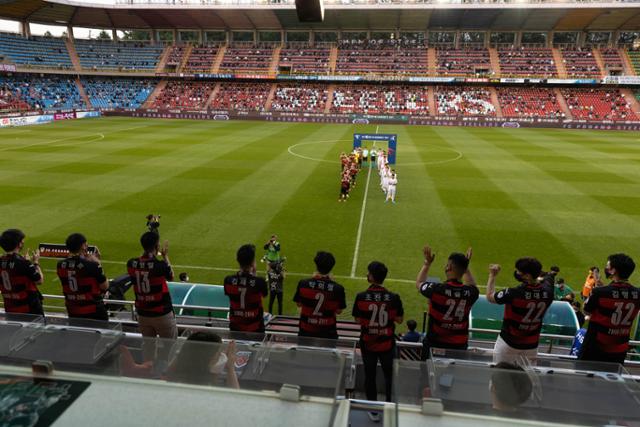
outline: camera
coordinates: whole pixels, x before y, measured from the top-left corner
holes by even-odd
[[[150,232],[158,233],[159,232],[160,222],[159,222],[161,217],[160,215],[150,214],[146,217],[147,222],[146,225]]]

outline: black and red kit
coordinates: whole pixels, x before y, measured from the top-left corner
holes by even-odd
[[[421,294],[429,299],[429,316],[426,340],[431,347],[454,349],[466,349],[468,344],[469,316],[472,307],[479,297],[479,292],[477,286],[466,285],[455,279],[451,279],[444,283],[425,282],[420,287]]]
[[[370,352],[386,352],[395,349],[395,320],[402,317],[404,313],[400,296],[379,285],[371,285],[366,291],[359,293],[356,297],[353,309],[352,314],[361,325],[361,347]]]
[[[224,292],[230,299],[229,327],[231,331],[252,332],[264,332],[263,306],[262,299],[268,295],[268,288],[265,280],[252,274],[243,272],[240,272],[234,275],[227,276],[224,281]]]
[[[98,286],[106,281],[106,277],[100,264],[79,256],[74,256],[58,262],[57,267],[57,273],[62,284],[65,301],[69,317],[77,317],[101,320],[108,320],[108,313],[105,305],[103,301],[103,291]]]
[[[143,256],[142,257],[130,259],[127,264],[128,273],[134,286],[134,292],[136,297],[135,304],[137,312],[140,316],[157,317],[173,312],[172,300],[169,291],[167,282],[173,280],[173,272],[170,266],[166,261],[157,259],[156,257]]]
[[[594,288],[584,307],[585,312],[590,313],[589,325],[579,355],[579,359],[608,362],[623,363],[629,348],[629,342],[632,326],[640,308],[640,289],[626,282],[613,282],[608,285]]]
[[[554,300],[554,289],[547,284],[538,283],[533,285],[523,284],[516,287],[499,291],[494,294],[495,303],[505,305],[503,321],[500,337],[512,348],[523,350],[534,349],[538,347],[540,334],[545,313]]]
[[[298,285],[293,301],[300,305],[301,311],[299,326],[299,335],[331,339],[337,339],[336,319],[337,311],[342,310],[346,307],[346,301],[345,292],[343,286],[324,276],[316,276],[309,279],[301,280]]]
[[[0,289],[3,296],[5,313],[19,313],[39,315],[43,315],[42,297],[36,285],[42,278],[35,265],[19,254],[12,253],[0,257]]]

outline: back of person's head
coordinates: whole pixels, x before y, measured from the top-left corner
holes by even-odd
[[[409,320],[408,320],[406,324],[407,324],[408,330],[414,332],[417,327],[417,323],[415,320],[411,319]]]
[[[169,370],[168,379],[172,381],[194,384],[201,384],[206,385],[211,383],[212,377],[210,370],[211,361],[220,354],[222,339],[217,334],[201,331],[191,333],[187,339],[182,345],[176,360],[173,365]]]
[[[542,270],[542,264],[535,258],[529,257],[525,257],[517,260],[515,266],[517,270],[524,274],[529,274],[534,280],[541,274]]]
[[[557,280],[557,284],[561,285],[565,284],[565,280],[564,278],[560,278]]]
[[[65,244],[70,253],[78,253],[82,248],[82,247],[87,241],[86,237],[80,233],[73,233],[67,237]]]
[[[532,393],[533,387],[532,381],[523,369],[516,365],[506,362],[500,362],[493,367],[497,370],[492,373],[491,379],[492,387],[492,391],[496,400],[502,405],[513,409],[527,401]]]
[[[448,263],[452,270],[458,277],[462,277],[467,270],[469,265],[469,261],[465,255],[461,253],[452,253],[448,259]]]
[[[635,269],[635,264],[632,258],[627,255],[622,253],[619,253],[608,256],[608,261],[611,268],[616,270],[616,273],[619,278],[625,280],[629,278]]]
[[[255,259],[255,252],[256,250],[254,244],[245,244],[240,247],[237,252],[236,259],[239,264],[241,268],[251,267]]]
[[[557,266],[555,265],[550,267],[550,272],[552,272],[556,273],[556,274],[560,272],[560,268]]]
[[[336,261],[333,255],[329,252],[319,251],[314,258],[314,262],[316,266],[317,272],[323,275],[329,274],[335,265]]]
[[[158,234],[150,231],[148,231],[141,236],[140,241],[141,245],[145,252],[150,253],[155,252],[158,246],[160,238]]]
[[[368,266],[368,272],[372,279],[374,283],[379,284],[383,284],[388,274],[388,270],[386,266],[382,263],[377,261],[372,261]]]
[[[0,247],[6,252],[11,252],[15,250],[25,238],[25,234],[21,230],[15,229],[8,229],[3,232],[0,236]]]
[[[179,274],[179,280],[185,282],[187,282],[189,279],[188,274],[185,272],[183,272]]]

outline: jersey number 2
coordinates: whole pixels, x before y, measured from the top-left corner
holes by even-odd
[[[632,323],[632,315],[634,311],[635,306],[633,303],[629,302],[625,304],[624,302],[614,302],[615,310],[611,316],[611,324],[615,326],[621,325],[624,326],[630,326]]]

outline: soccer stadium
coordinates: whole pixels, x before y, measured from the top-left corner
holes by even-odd
[[[640,25],[640,0],[0,0],[0,426],[378,426],[640,426],[640,271]]]

